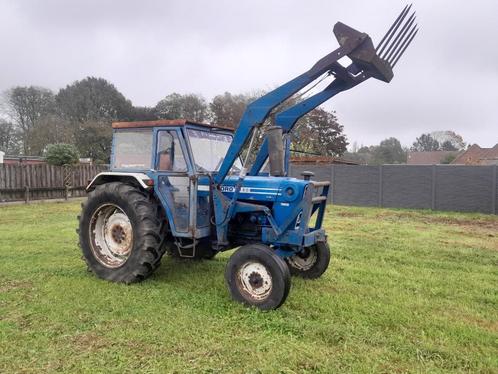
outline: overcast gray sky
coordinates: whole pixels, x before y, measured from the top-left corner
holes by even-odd
[[[237,93],[275,87],[308,69],[315,61],[338,46],[331,29],[337,20],[368,33],[377,43],[406,3],[399,1],[362,1],[356,0],[302,1],[223,1],[219,0],[199,1],[13,0],[0,0],[0,92],[16,85],[37,85],[57,90],[74,81],[89,76],[105,77],[136,105],[154,106],[159,99],[172,92],[201,94],[208,99],[225,91]],[[441,0],[414,0],[421,31],[396,67],[394,80],[388,84],[372,79],[350,91],[341,94],[327,103],[326,108],[336,110],[350,141],[370,145],[392,135],[409,146],[419,134],[436,130],[453,130],[462,135],[465,141],[489,147],[498,142],[498,4],[495,0],[458,1]]]

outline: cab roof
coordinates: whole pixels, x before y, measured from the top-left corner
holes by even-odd
[[[162,120],[144,121],[122,122],[112,122],[112,129],[138,128],[154,127],[177,126],[193,125],[200,126],[212,129],[220,129],[225,130],[234,131],[234,129],[227,126],[223,126],[204,123],[197,122],[184,119],[176,119],[172,120],[160,119]]]

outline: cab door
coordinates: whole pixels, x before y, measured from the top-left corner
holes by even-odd
[[[156,192],[165,206],[173,235],[183,237],[192,237],[192,231],[188,227],[195,227],[195,222],[192,222],[195,215],[192,214],[191,193],[192,195],[191,178],[188,177],[191,170],[186,152],[186,146],[180,132],[175,129],[156,129],[155,163],[154,168],[156,172],[157,179],[155,185]]]

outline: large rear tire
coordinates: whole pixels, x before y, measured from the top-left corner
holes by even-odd
[[[297,276],[308,279],[315,279],[320,277],[328,268],[330,261],[330,250],[328,244],[325,242],[319,242],[314,245],[306,248],[301,252],[290,257],[286,257],[286,261],[289,267],[291,274]]]
[[[289,270],[285,262],[267,246],[259,244],[249,244],[238,249],[230,258],[227,264],[225,272],[225,278],[227,286],[233,299],[239,302],[265,310],[276,309],[282,305],[288,296],[291,284],[291,280]]]
[[[160,205],[150,195],[136,187],[119,182],[113,182],[97,186],[95,190],[89,193],[88,199],[82,205],[82,213],[79,219],[79,244],[88,268],[100,278],[116,282],[132,283],[143,280],[152,274],[159,265],[163,254],[162,243],[164,237],[165,223]]]

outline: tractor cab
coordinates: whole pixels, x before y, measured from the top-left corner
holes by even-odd
[[[113,139],[111,159],[111,173],[142,173],[149,189],[154,189],[157,197],[164,209],[169,222],[169,228],[174,238],[202,238],[210,235],[209,176],[217,172],[232,141],[233,133],[232,129],[183,120],[158,120],[153,121],[113,123]],[[239,160],[233,164],[232,172],[235,176],[242,167]]]

